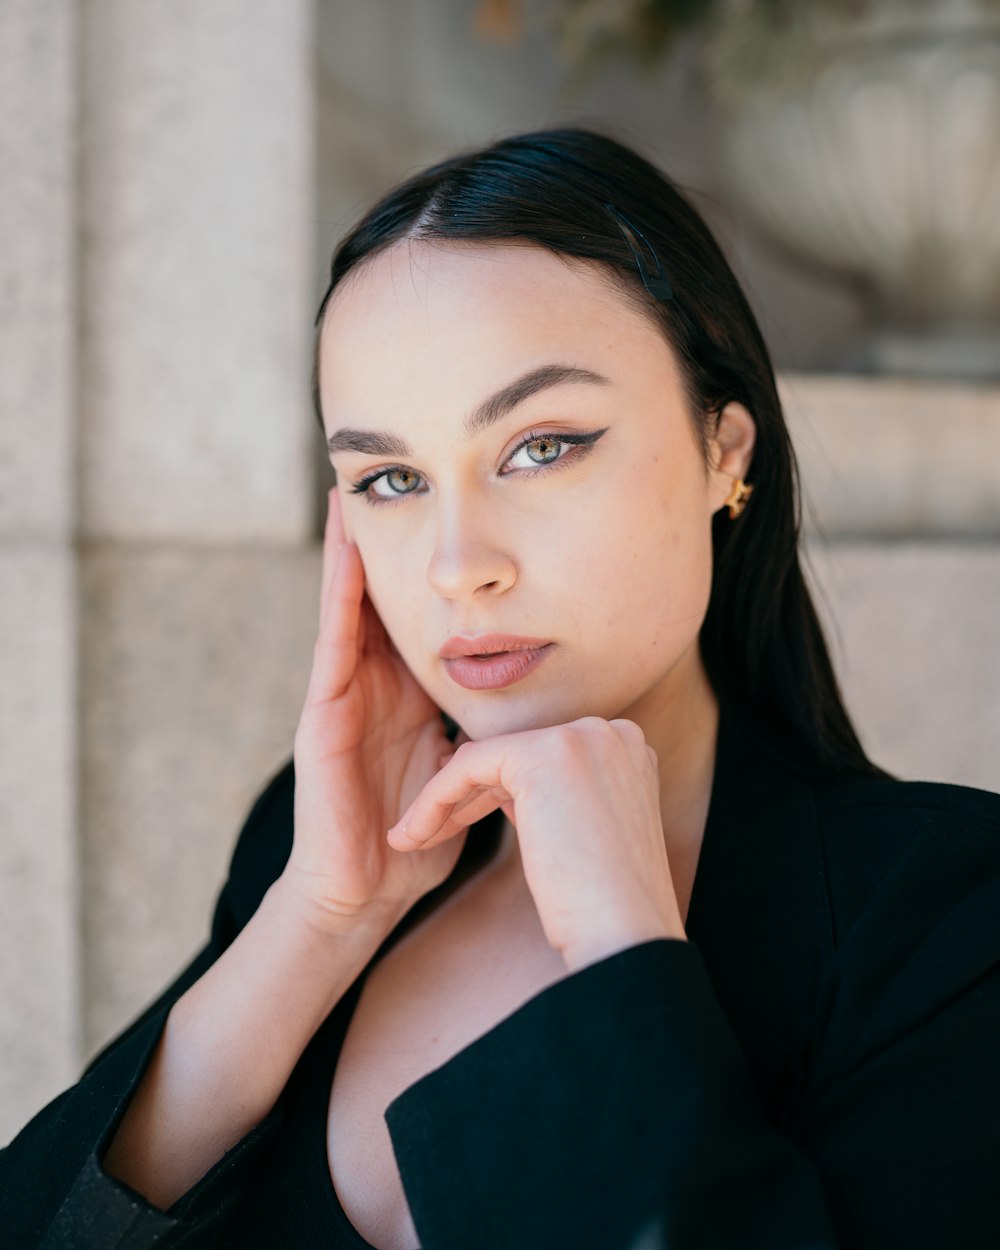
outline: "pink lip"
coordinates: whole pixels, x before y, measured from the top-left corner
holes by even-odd
[[[548,645],[548,640],[537,638],[494,633],[471,637],[454,636],[446,641],[440,649],[439,654],[443,659],[448,660],[466,656],[481,656],[501,652],[510,652],[526,650],[538,650]]]
[[[504,688],[519,681],[542,662],[550,652],[553,645],[545,640],[507,635],[490,634],[472,638],[452,638],[445,643],[440,652],[449,676],[459,685],[467,689],[480,690]]]

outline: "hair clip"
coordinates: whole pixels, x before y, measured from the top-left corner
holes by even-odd
[[[622,213],[612,204],[608,203],[604,206],[615,217],[621,232],[634,256],[638,270],[644,286],[649,293],[659,300],[668,301],[673,299],[673,290],[662,264],[656,252],[640,230]],[[641,241],[655,265],[655,272],[651,274],[636,240]]]

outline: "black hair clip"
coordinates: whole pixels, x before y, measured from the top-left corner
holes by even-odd
[[[656,252],[642,233],[631,221],[612,204],[608,203],[604,206],[615,217],[621,232],[634,256],[639,273],[646,290],[658,300],[669,301],[673,299],[673,290],[662,264]],[[655,272],[651,273],[639,245],[639,241],[644,246],[655,267]]]

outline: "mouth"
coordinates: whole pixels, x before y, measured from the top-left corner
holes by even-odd
[[[500,634],[486,634],[469,638],[457,636],[448,639],[440,649],[439,654],[442,659],[449,660],[465,657],[489,658],[498,655],[538,650],[553,644],[548,640],[531,637]]]
[[[554,648],[554,644],[542,639],[503,635],[485,635],[475,638],[452,638],[446,642],[439,653],[450,678],[465,689],[478,690],[502,689],[521,681],[544,661]]]

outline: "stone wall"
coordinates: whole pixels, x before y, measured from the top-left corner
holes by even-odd
[[[0,980],[0,1139],[76,1076],[82,1063],[200,943],[242,813],[265,777],[287,757],[307,674],[315,613],[314,446],[308,392],[313,286],[315,108],[312,5],[303,0],[242,0],[238,3],[8,0],[0,7],[0,145],[5,173],[0,205],[0,588]]]
[[[0,6],[0,147],[5,175],[0,201],[0,336],[3,346],[0,376],[0,748],[0,1116],[8,1129],[76,1073],[81,1039],[76,743],[77,619],[74,456],[75,290],[75,21],[69,0],[24,0]]]
[[[567,102],[543,37],[511,50],[477,44],[461,0],[309,4],[306,0],[149,0],[7,0],[0,8],[0,138],[5,174],[0,213],[0,683],[0,1140],[76,1075],[82,1063],[166,982],[201,942],[234,839],[253,796],[288,755],[311,659],[319,570],[316,520],[325,472],[307,400],[312,312],[331,242],[365,201],[415,164],[504,131],[580,116],[606,120],[656,154],[699,198],[734,257],[774,346],[806,488],[810,555],[848,699],[873,755],[898,773],[1000,788],[1000,655],[993,641],[1000,612],[1000,387],[920,384],[806,373],[860,317],[853,293],[775,258],[711,197],[717,171],[710,122],[691,113],[682,63],[646,80],[615,70]]]

